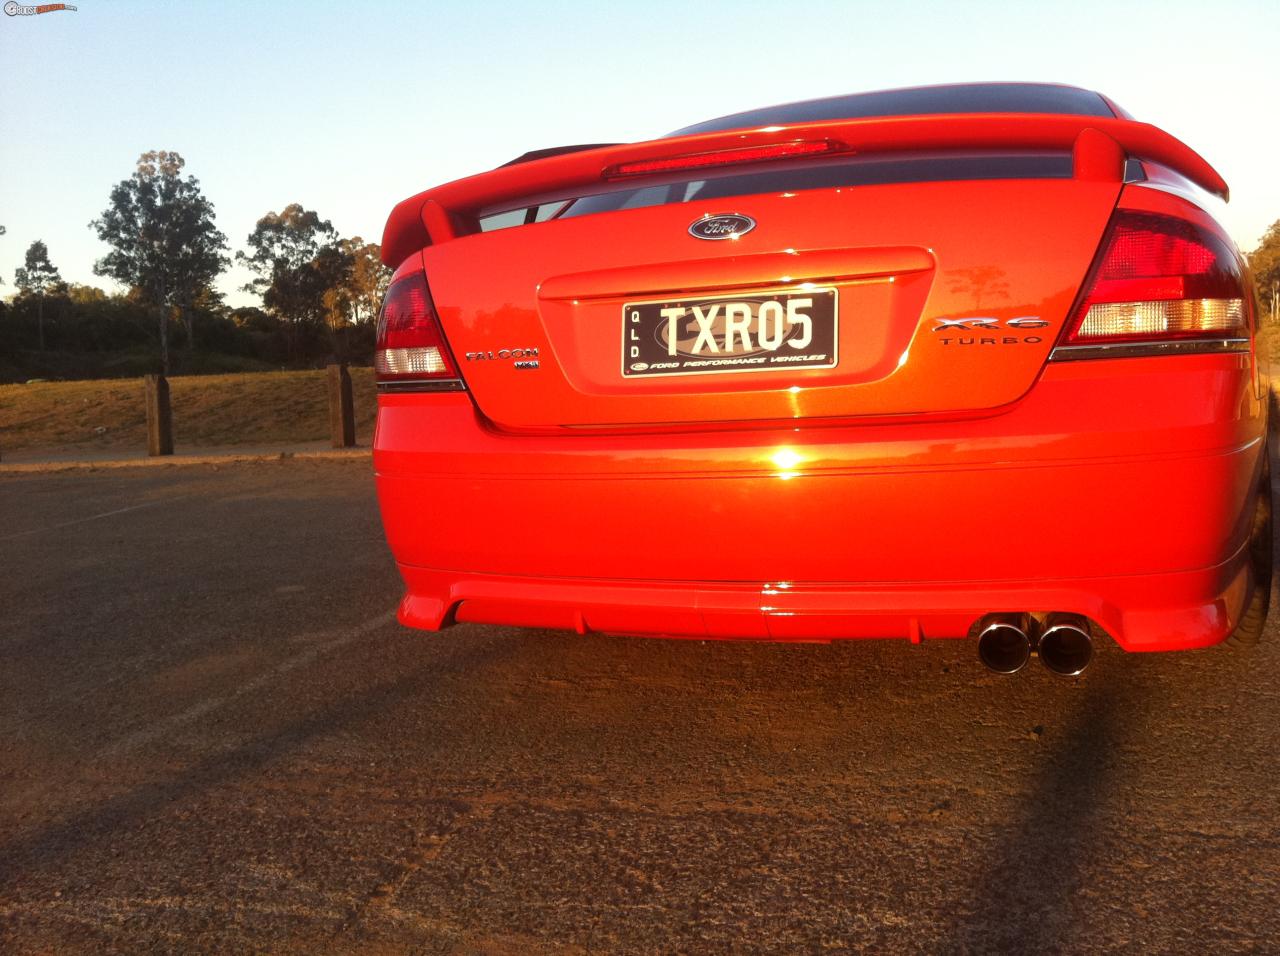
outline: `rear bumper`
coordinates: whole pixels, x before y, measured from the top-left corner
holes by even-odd
[[[1232,560],[1219,567],[1173,574],[1063,581],[982,582],[924,587],[860,587],[853,585],[737,585],[708,582],[646,582],[543,578],[477,574],[399,566],[408,589],[397,614],[404,625],[435,631],[451,623],[490,623],[577,631],[709,639],[755,639],[810,642],[867,638],[965,638],[974,620],[991,611],[1017,611],[1029,608],[1073,611],[1093,619],[1130,651],[1186,649],[1214,644],[1231,634],[1242,612],[1250,584],[1246,563]]]
[[[488,428],[465,395],[382,395],[374,461],[388,539],[409,591],[399,611],[404,624],[431,629],[459,621],[673,636],[811,640],[875,637],[960,637],[987,611],[1072,611],[1094,619],[1130,651],[1187,648],[1213,644],[1231,634],[1251,587],[1245,548],[1266,420],[1244,356],[1221,355],[1090,362],[1050,367],[1026,399],[998,415],[966,421],[644,434],[508,435]]]

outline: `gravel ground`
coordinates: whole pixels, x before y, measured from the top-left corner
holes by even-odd
[[[651,641],[465,625],[435,636],[401,630],[391,616],[400,588],[380,533],[367,460],[251,463],[0,476],[0,951],[7,953],[137,952],[578,953],[1277,951],[1280,946],[1280,843],[1277,646],[1136,657],[1105,646],[1082,680],[1062,680],[1035,666],[1010,679],[987,674],[966,642],[793,645]]]

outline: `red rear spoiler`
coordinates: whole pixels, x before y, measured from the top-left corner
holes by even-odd
[[[382,245],[382,261],[393,269],[417,249],[475,231],[476,212],[537,195],[574,190],[586,193],[606,180],[606,173],[626,164],[728,150],[822,141],[837,144],[842,155],[911,150],[1022,149],[1073,150],[1077,178],[1122,180],[1126,155],[1164,164],[1211,193],[1228,199],[1228,185],[1206,160],[1181,141],[1154,126],[1127,119],[1055,114],[947,114],[830,121],[707,133],[603,147],[502,167],[424,191],[396,205],[386,225]]]

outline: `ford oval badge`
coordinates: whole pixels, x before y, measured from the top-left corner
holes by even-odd
[[[706,240],[716,240],[737,239],[754,229],[756,225],[755,220],[748,216],[739,214],[719,214],[705,216],[692,223],[688,230],[693,237]]]

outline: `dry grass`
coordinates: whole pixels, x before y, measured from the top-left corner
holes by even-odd
[[[296,371],[177,377],[169,378],[176,445],[184,448],[247,445],[285,445],[328,438],[327,384],[325,371]],[[146,435],[142,380],[138,378],[0,385],[0,450],[77,448],[110,450],[145,447]],[[366,445],[370,442],[377,403],[371,369],[352,368],[358,441]]]

